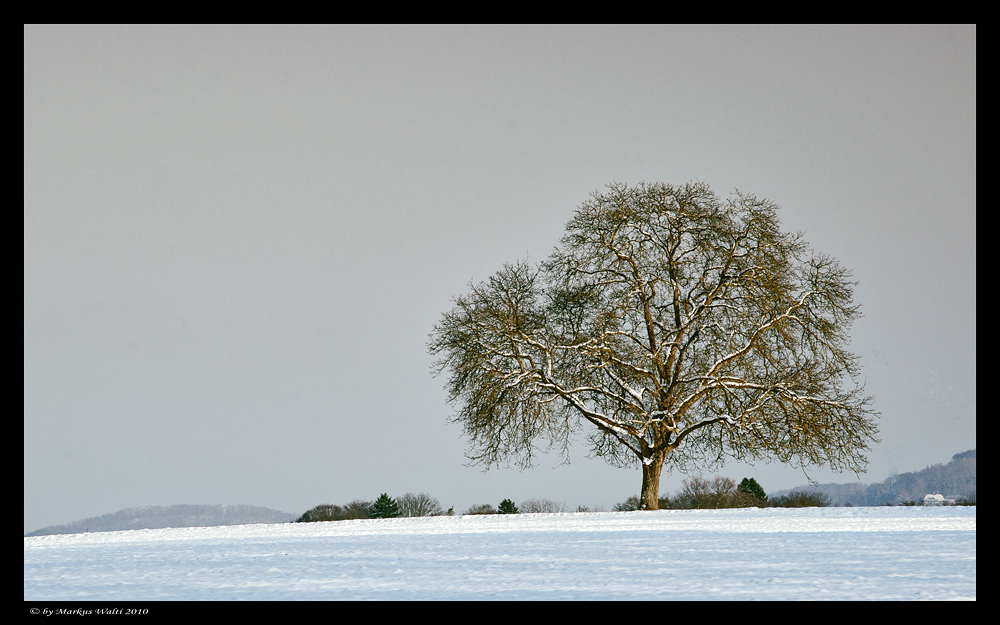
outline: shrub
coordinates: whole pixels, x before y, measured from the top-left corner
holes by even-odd
[[[317,506],[303,514],[296,522],[311,522],[334,521],[357,519],[365,519],[370,518],[370,513],[373,503],[361,500],[355,500],[345,506],[326,504]]]
[[[497,510],[490,504],[480,504],[471,506],[465,513],[467,515],[482,515],[497,514]]]
[[[830,498],[826,495],[820,492],[796,491],[780,497],[777,497],[771,500],[771,506],[776,507],[796,508],[801,507],[828,507],[830,504]]]
[[[499,505],[497,510],[498,514],[518,514],[518,509],[514,503],[514,502],[509,499],[504,499]]]
[[[371,518],[371,512],[375,502],[364,500],[354,500],[345,505],[342,509],[343,518],[339,520],[364,519]]]
[[[630,496],[627,500],[612,507],[614,511],[635,511],[640,509],[641,505],[641,501],[638,496]]]
[[[318,522],[339,520],[339,514],[341,510],[339,506],[328,504],[324,504],[315,507],[307,511],[296,520],[296,522]]]

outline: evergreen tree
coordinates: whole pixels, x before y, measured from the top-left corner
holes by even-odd
[[[748,478],[744,477],[738,488],[738,491],[752,496],[762,502],[767,502],[768,500],[766,493],[754,478]]]
[[[371,518],[394,518],[400,516],[400,512],[397,503],[384,492],[374,503],[370,514]]]
[[[517,514],[518,510],[514,503],[509,499],[504,499],[500,504],[497,510],[499,514]]]

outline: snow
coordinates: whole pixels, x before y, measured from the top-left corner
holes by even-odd
[[[514,600],[731,599],[786,600],[976,599],[976,507],[969,507],[836,508],[693,510],[440,517],[123,531],[24,538],[24,600],[432,600],[507,599]]]

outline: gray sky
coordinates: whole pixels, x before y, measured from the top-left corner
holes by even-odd
[[[246,503],[299,513],[315,505],[423,491],[461,512],[473,504],[540,497],[608,508],[640,490],[640,471],[614,469],[579,446],[567,467],[551,456],[529,471],[467,467],[460,426],[450,424],[443,379],[430,376],[427,335],[456,295],[513,260],[546,258],[578,204],[611,181],[707,182],[721,196],[739,189],[779,203],[783,225],[853,270],[864,317],[851,332],[881,419],[881,444],[871,452],[867,483],[943,461],[976,445],[976,26],[802,27],[541,26],[537,27],[26,27],[24,31],[24,530],[138,506],[182,503]],[[803,484],[803,473],[780,465],[732,465],[720,472],[736,479],[753,474],[768,492]],[[662,492],[674,492],[685,476],[663,474]],[[819,481],[851,482],[855,475],[819,472]]]

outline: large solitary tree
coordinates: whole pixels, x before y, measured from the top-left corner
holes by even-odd
[[[781,232],[774,203],[739,193],[722,200],[704,184],[642,184],[633,187],[615,183],[580,206],[550,258],[535,267],[522,262],[507,266],[457,299],[430,335],[429,351],[438,357],[434,372],[448,374],[447,390],[471,446],[469,460],[489,467],[505,462],[530,467],[539,440],[567,455],[572,434],[587,423],[592,453],[618,466],[640,466],[642,471],[641,507],[656,510],[661,472],[665,465],[683,471],[714,468],[729,458],[748,462],[777,460],[800,467],[827,466],[835,470],[864,471],[868,444],[877,441],[876,413],[859,380],[859,359],[848,350],[849,327],[859,316],[849,272],[830,257],[812,252],[800,235]]]

